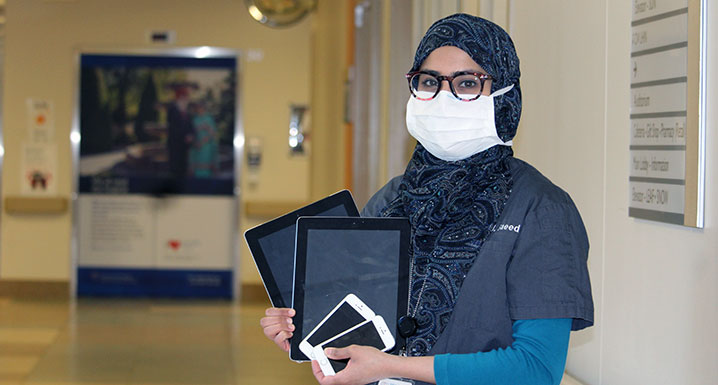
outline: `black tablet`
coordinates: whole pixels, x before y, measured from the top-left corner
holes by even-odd
[[[297,223],[294,294],[292,307],[296,310],[294,335],[291,340],[290,359],[297,361],[308,360],[299,348],[299,344],[318,323],[348,294],[354,294],[378,315],[383,317],[396,341],[395,350],[403,346],[403,341],[397,332],[397,320],[407,313],[409,282],[409,262],[410,224],[405,218],[300,217]]]
[[[293,286],[296,221],[301,216],[338,216],[359,217],[359,212],[349,190],[342,190],[332,195],[246,231],[244,236],[273,307],[291,307]]]

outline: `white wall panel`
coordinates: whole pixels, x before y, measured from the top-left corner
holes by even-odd
[[[567,369],[579,379],[595,385],[599,380],[600,341],[602,330],[600,323],[602,294],[604,224],[603,220],[605,137],[605,71],[605,24],[606,4],[598,1],[567,2],[563,1],[545,1],[539,2],[513,1],[510,22],[514,41],[521,61],[521,86],[523,97],[523,112],[515,144],[516,156],[530,162],[554,182],[570,194],[578,207],[588,231],[591,249],[589,263],[596,314],[596,326],[573,334]]]
[[[718,207],[710,197],[718,196],[718,154],[709,150],[718,148],[715,136],[718,118],[715,104],[708,106],[706,225],[703,230],[628,218],[630,119],[631,16],[633,3],[622,0],[586,1],[571,2],[552,0],[543,2],[512,1],[511,28],[522,64],[523,115],[515,148],[518,156],[534,164],[546,175],[569,192],[576,202],[586,224],[591,242],[589,263],[596,307],[596,327],[573,334],[567,367],[570,373],[587,384],[714,384],[718,375],[718,333],[714,324],[718,316],[718,233],[716,226]],[[718,27],[708,25],[709,101],[718,97],[718,84],[715,41],[718,37]],[[709,1],[708,20],[718,20],[718,7]]]

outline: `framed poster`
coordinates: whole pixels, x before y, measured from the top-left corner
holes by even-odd
[[[705,0],[634,0],[633,5],[632,26],[630,119],[631,125],[629,196],[629,215],[633,217],[693,227],[703,227],[704,218],[706,77],[705,65],[706,39]]]
[[[139,51],[119,52],[89,51],[79,53],[77,110],[72,135],[77,176],[75,214],[75,290],[78,295],[233,297],[236,273],[237,189],[242,138],[238,92],[238,54],[230,50],[202,47],[159,51]]]

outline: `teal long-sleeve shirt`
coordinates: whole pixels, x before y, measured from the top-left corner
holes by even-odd
[[[559,384],[564,370],[572,321],[569,317],[559,319],[534,319],[514,321],[512,327],[514,341],[511,346],[486,352],[463,354],[445,354],[434,356],[434,372],[437,385],[486,385],[529,384],[533,385],[552,384]]]

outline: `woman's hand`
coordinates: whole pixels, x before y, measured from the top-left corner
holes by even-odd
[[[292,318],[296,313],[294,309],[288,308],[268,308],[265,312],[265,316],[260,320],[260,324],[262,327],[265,335],[284,351],[289,353],[290,344],[288,339],[292,337],[295,327],[293,324]]]
[[[391,371],[392,363],[397,357],[384,353],[373,347],[353,345],[343,348],[328,348],[324,350],[328,358],[337,359],[349,359],[348,366],[333,376],[325,376],[322,372],[318,362],[312,360],[312,366],[313,372],[316,378],[321,385],[361,385],[373,382],[391,376]]]
[[[316,361],[312,361],[313,374],[321,385],[361,385],[392,377],[398,378],[403,377],[430,383],[436,383],[433,369],[434,361],[434,356],[412,357],[401,357],[384,353],[372,347],[353,345],[345,348],[329,348],[324,350],[328,358],[337,359],[349,359],[348,366],[333,376],[324,376],[319,365]]]

